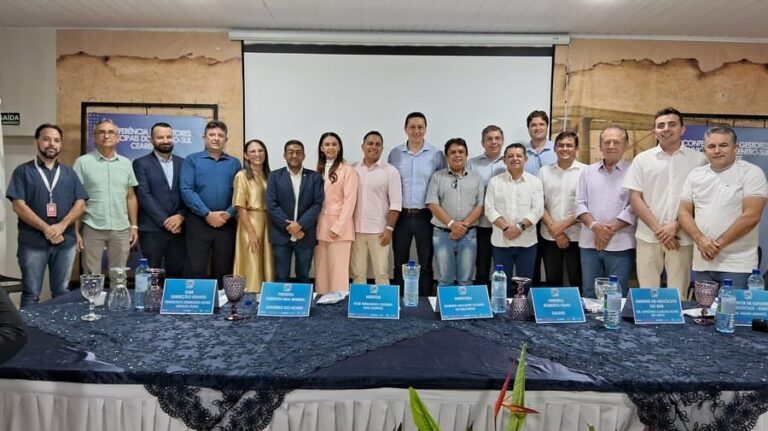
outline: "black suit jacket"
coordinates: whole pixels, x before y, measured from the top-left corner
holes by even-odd
[[[151,232],[165,231],[163,224],[168,217],[176,214],[180,214],[186,217],[187,209],[181,197],[179,185],[179,176],[184,158],[172,154],[173,162],[173,189],[169,187],[162,167],[153,150],[152,152],[133,161],[133,167],[138,183],[135,189],[139,205],[138,222],[139,230]]]
[[[294,213],[295,197],[289,171],[284,167],[269,174],[267,189],[267,209],[270,220],[270,241],[274,244],[289,244],[291,236],[285,229],[288,224],[287,220],[294,220]],[[322,207],[324,195],[322,178],[317,172],[304,168],[298,198],[298,222],[303,228],[305,235],[301,240],[297,241],[297,246],[307,248],[317,245],[316,225]]]

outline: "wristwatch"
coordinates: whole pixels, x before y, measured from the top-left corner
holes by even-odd
[[[517,223],[517,227],[519,228],[521,232],[526,230],[527,226],[522,222],[518,222],[520,223]]]

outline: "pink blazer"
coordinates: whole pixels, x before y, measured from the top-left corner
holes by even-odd
[[[358,180],[358,174],[351,166],[344,162],[336,169],[337,181],[333,183],[327,178],[324,182],[324,200],[317,226],[317,239],[323,241],[353,241],[355,237],[355,230],[353,218],[357,196]],[[331,231],[340,236],[331,240]]]

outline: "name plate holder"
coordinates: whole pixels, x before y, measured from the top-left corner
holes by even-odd
[[[768,319],[768,291],[764,290],[747,290],[735,289],[732,291],[736,298],[736,307],[734,323],[737,326],[751,326],[752,319]]]
[[[217,280],[213,279],[166,279],[164,285],[162,300],[160,310],[160,314],[213,314],[214,308],[217,298]]]
[[[313,290],[312,284],[300,283],[285,283],[265,282],[262,286],[262,291],[257,314],[258,316],[279,317],[305,317],[309,316],[311,302]]]
[[[399,286],[391,285],[383,285],[353,284],[350,287],[348,305],[348,318],[375,319],[391,319],[395,320],[399,319]]]
[[[578,288],[574,287],[554,287],[548,288],[542,287],[538,287],[530,290],[534,314],[536,323],[584,323],[586,320]]]
[[[672,288],[632,288],[629,292],[629,300],[627,301],[632,310],[632,315],[636,324],[684,324],[685,322],[682,311],[681,302],[678,289]]]
[[[483,285],[481,286],[442,286],[438,287],[438,297],[439,309],[441,316],[441,320],[459,320],[489,318],[493,317],[491,310],[487,287]]]

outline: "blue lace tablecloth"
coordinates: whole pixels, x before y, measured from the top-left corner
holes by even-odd
[[[548,325],[512,321],[502,317],[485,320],[442,322],[423,302],[418,310],[403,310],[400,320],[346,319],[346,302],[330,306],[313,306],[310,318],[256,318],[254,307],[243,307],[248,319],[234,323],[222,319],[224,313],[205,316],[160,315],[140,312],[106,313],[106,318],[92,323],[78,319],[87,309],[85,302],[59,303],[27,308],[22,314],[29,325],[62,338],[82,352],[90,352],[88,363],[75,370],[20,356],[0,370],[0,377],[14,377],[27,372],[27,378],[63,378],[76,381],[141,384],[158,397],[164,410],[196,429],[252,427],[266,426],[287,392],[296,388],[347,386],[407,386],[417,381],[419,387],[499,389],[509,366],[524,341],[529,343],[528,389],[587,390],[627,393],[639,408],[641,420],[656,429],[674,429],[687,418],[681,417],[679,406],[700,405],[712,409],[715,421],[737,411],[742,424],[729,421],[729,429],[745,429],[768,408],[767,370],[768,336],[741,327],[730,337],[717,333],[714,328],[691,325],[640,326],[622,323],[620,332],[607,332],[592,318],[586,324]],[[221,390],[221,400],[204,409],[196,394],[199,386]],[[736,399],[726,402],[721,398],[722,391],[737,391]],[[718,429],[716,422],[697,429]]]

